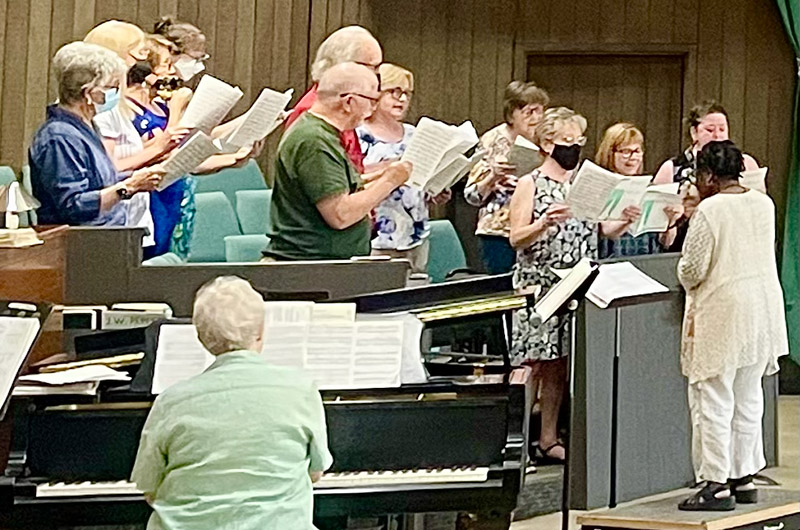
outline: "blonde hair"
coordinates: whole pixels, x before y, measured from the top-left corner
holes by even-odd
[[[553,136],[564,127],[572,124],[577,125],[580,129],[582,134],[584,134],[588,125],[585,117],[566,107],[554,107],[546,110],[542,119],[535,130],[534,141],[537,145],[541,146],[543,141],[552,141]]]
[[[146,37],[144,31],[134,24],[116,20],[109,20],[94,27],[84,38],[84,42],[96,44],[111,50],[124,60],[130,52],[138,45],[142,45],[145,41]]]
[[[630,123],[622,122],[611,126],[606,130],[597,150],[595,158],[595,163],[604,168],[612,171],[616,171],[614,159],[614,152],[622,146],[638,142],[644,150],[644,138],[643,134],[637,127]],[[644,162],[643,158],[637,171],[641,172]]]
[[[402,67],[389,63],[384,63],[379,66],[379,71],[381,82],[381,89],[401,88],[408,91],[414,91],[414,76],[410,71]]]
[[[263,332],[265,313],[265,305],[262,296],[252,288],[249,282],[236,276],[224,276],[213,279],[201,287],[197,292],[194,300],[192,321],[196,328],[198,339],[211,354],[216,355],[238,350],[254,349]]]

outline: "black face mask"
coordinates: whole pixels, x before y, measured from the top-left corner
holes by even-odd
[[[574,169],[577,167],[580,157],[581,149],[581,145],[577,144],[573,144],[568,146],[559,144],[556,143],[550,156],[564,169],[569,171]]]
[[[147,77],[152,74],[152,69],[150,63],[147,61],[138,61],[128,69],[127,82],[129,86],[138,85],[144,82]]]

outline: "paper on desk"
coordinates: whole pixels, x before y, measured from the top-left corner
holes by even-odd
[[[126,373],[118,371],[103,365],[90,365],[61,371],[20,376],[19,381],[25,383],[32,383],[55,386],[98,381],[126,381],[130,380],[130,376]]]
[[[188,379],[201,373],[213,362],[214,358],[202,345],[199,341],[195,327],[191,324],[169,324],[160,326],[151,392],[158,395],[174,384]]]
[[[226,142],[235,151],[242,147],[250,145],[266,137],[280,125],[279,117],[291,100],[294,89],[290,89],[283,93],[272,90],[268,88],[264,88],[250,109],[246,112],[245,117],[236,129],[227,137]]]
[[[184,128],[195,129],[208,133],[221,122],[243,95],[242,91],[237,87],[232,86],[210,75],[203,75],[180,121],[179,126]]]
[[[743,187],[762,192],[762,193],[766,193],[766,178],[768,171],[768,167],[761,167],[753,170],[743,171],[740,175],[740,182]]]
[[[573,216],[577,218],[598,221],[620,219],[622,210],[631,205],[639,205],[652,176],[640,176],[630,177],[617,174],[603,168],[586,159],[581,166],[570,188],[565,201],[569,205]]]
[[[670,292],[667,287],[653,279],[629,262],[620,262],[616,263],[604,264],[600,266],[599,273],[588,292],[587,298],[600,308],[607,308],[614,300],[663,292]]]
[[[190,137],[186,142],[174,151],[170,156],[162,165],[163,169],[165,173],[158,187],[159,191],[165,189],[178,179],[189,174],[205,161],[212,156],[218,154],[222,151],[220,143],[202,132],[197,132]]]
[[[16,378],[33,344],[41,324],[37,318],[31,318],[0,316],[0,409],[12,390]]]
[[[668,215],[665,210],[669,206],[678,207],[682,202],[678,192],[679,183],[668,183],[670,184],[655,185],[649,186],[642,199],[641,208],[642,212],[640,218],[627,230],[634,236],[638,236],[644,233],[653,232],[663,233],[669,228],[670,220]]]

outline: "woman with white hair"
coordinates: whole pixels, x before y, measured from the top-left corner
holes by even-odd
[[[377,74],[383,59],[381,46],[372,34],[365,28],[358,26],[348,26],[339,29],[327,37],[318,48],[311,70],[311,77],[314,84],[295,106],[285,122],[287,128],[291,126],[298,118],[312,107],[317,98],[317,86],[323,74],[332,67],[341,63],[352,62],[367,67]],[[354,130],[347,130],[340,133],[341,141],[351,161],[360,174],[365,170],[363,166],[364,158],[357,135]]]
[[[97,115],[108,111],[118,104],[126,70],[125,63],[112,52],[100,46],[82,42],[74,42],[59,48],[53,60],[53,67],[58,86],[58,102],[47,108],[47,120],[36,132],[29,149],[29,161],[33,191],[42,204],[38,212],[40,224],[57,224],[109,226],[125,226],[127,217],[127,210],[123,203],[139,193],[155,189],[163,174],[158,167],[140,169],[131,173],[119,173],[107,153],[100,138],[93,128],[92,121]]]
[[[294,369],[270,365],[261,355],[264,326],[264,300],[246,281],[236,277],[220,277],[204,285],[196,294],[193,311],[193,320],[200,342],[216,359],[202,374],[172,386],[156,398],[143,430],[132,478],[154,509],[147,529],[160,529],[257,528],[263,530],[313,530],[313,484],[331,464],[322,400],[312,382]]]

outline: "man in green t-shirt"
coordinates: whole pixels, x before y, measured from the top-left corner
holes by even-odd
[[[281,140],[275,166],[275,180],[272,198],[270,242],[265,253],[267,257],[282,260],[348,259],[354,256],[370,254],[370,211],[409,178],[411,164],[396,162],[375,173],[365,177],[366,188],[340,142],[340,132],[353,129],[362,123],[373,111],[380,95],[378,78],[369,68],[353,63],[342,63],[331,68],[322,75],[317,91],[318,97],[311,109],[295,122]]]

